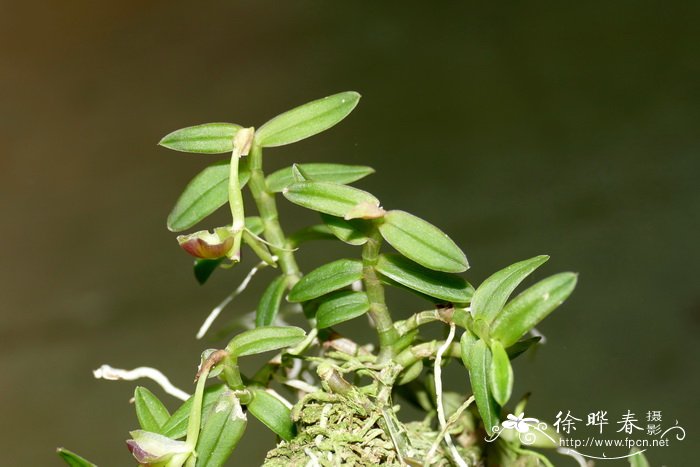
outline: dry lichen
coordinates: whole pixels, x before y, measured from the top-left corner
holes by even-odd
[[[268,454],[264,466],[270,467],[339,466],[384,466],[423,465],[423,460],[438,433],[432,430],[428,421],[404,423],[398,422],[391,411],[387,422],[387,415],[366,396],[357,394],[353,398],[321,391],[305,396],[295,407],[293,416],[300,433],[290,442],[282,442]],[[455,466],[440,446],[434,458],[433,466]],[[464,459],[474,459],[472,465],[477,465],[478,452],[476,448],[457,447]],[[388,426],[395,423],[393,430]]]

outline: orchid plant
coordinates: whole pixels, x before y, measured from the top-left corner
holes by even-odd
[[[383,207],[376,196],[349,185],[375,172],[368,166],[321,163],[294,164],[269,174],[264,173],[264,149],[289,145],[331,128],[350,114],[361,99],[357,92],[343,92],[302,105],[271,119],[257,129],[230,123],[211,123],[181,129],[164,136],[159,145],[175,151],[207,155],[230,154],[230,158],[207,166],[189,182],[168,218],[167,227],[174,232],[187,231],[227,204],[232,218],[228,224],[177,236],[180,247],[194,258],[194,276],[204,284],[212,274],[245,264],[253,268],[241,285],[209,316],[196,336],[203,337],[221,312],[246,286],[256,271],[267,266],[278,271],[261,296],[250,328],[233,334],[225,345],[202,352],[193,395],[174,387],[161,372],[147,367],[129,371],[103,366],[95,376],[110,379],[152,378],[169,394],[184,401],[172,414],[155,394],[144,387],[135,388],[134,403],[139,426],[126,443],[138,465],[174,467],[224,466],[244,436],[249,416],[260,420],[278,440],[259,463],[267,466],[396,465],[552,465],[545,455],[530,448],[558,448],[556,432],[534,430],[529,440],[520,439],[534,419],[524,417],[526,397],[510,408],[514,378],[511,360],[537,344],[541,337],[531,334],[534,327],[566,300],[576,286],[577,275],[566,271],[543,279],[511,298],[519,284],[549,259],[542,255],[519,261],[491,275],[475,289],[462,275],[469,267],[466,255],[448,235],[422,218],[404,211]],[[357,247],[357,255],[333,260],[303,275],[296,260],[308,243],[321,240],[339,241]],[[279,222],[279,200],[319,213],[320,222],[288,235]],[[426,308],[398,321],[384,295],[387,287],[408,291],[425,300]],[[453,359],[464,376],[464,393],[443,390],[442,370]],[[357,342],[341,332],[344,322],[360,319],[376,334],[376,340]],[[274,355],[252,374],[243,374],[238,359],[264,352]],[[398,409],[411,404],[424,414],[419,421],[403,421]],[[95,465],[68,450],[58,449],[63,459],[71,466]],[[425,341],[420,334],[425,326],[442,327],[444,338]],[[245,188],[258,212],[246,213]]]

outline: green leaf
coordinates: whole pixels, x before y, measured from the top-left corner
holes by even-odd
[[[462,358],[465,365],[469,370],[470,381],[479,413],[481,416],[485,429],[490,436],[493,432],[493,428],[499,426],[499,409],[497,404],[491,393],[488,375],[490,371],[492,357],[491,352],[483,340],[477,340],[466,353],[463,345],[462,348]]]
[[[187,432],[187,427],[193,399],[194,396],[191,396],[174,412],[170,418],[164,425],[161,430],[161,434],[173,439],[178,439],[184,437]],[[226,388],[222,383],[205,388],[204,393],[202,407],[202,412],[203,416],[202,423],[206,422],[206,417],[209,408],[217,400],[219,396]]]
[[[362,278],[362,264],[359,260],[341,259],[336,261],[326,264],[312,271],[301,279],[291,290],[287,298],[291,302],[301,302],[308,301],[352,284]]]
[[[490,324],[503,307],[511,294],[520,283],[530,274],[549,259],[549,256],[541,255],[511,265],[495,273],[485,280],[476,290],[473,297],[471,305],[472,312],[474,317],[483,319]]]
[[[561,440],[561,435],[557,432],[555,428],[551,426],[548,426],[541,430],[537,429],[528,431],[534,435],[528,438],[528,448],[533,448],[556,449],[562,445]],[[523,413],[523,411],[518,412],[517,410],[513,412],[516,416]],[[530,445],[529,441],[533,441]]]
[[[270,120],[258,129],[256,133],[256,142],[263,147],[275,147],[293,143],[312,136],[332,127],[344,119],[356,106],[360,98],[358,93],[350,91],[333,95],[307,103],[277,116]]]
[[[648,461],[642,451],[635,447],[631,449],[630,453],[629,462],[631,467],[649,467],[650,465]]]
[[[384,239],[406,257],[430,269],[440,271],[457,273],[465,271],[468,267],[467,258],[460,248],[443,232],[431,224],[413,215],[403,211],[395,210],[386,213],[379,227],[380,232]]]
[[[229,123],[209,123],[190,127],[183,128],[170,133],[163,138],[158,144],[166,148],[182,152],[208,154],[231,153],[233,149],[233,140],[236,134],[242,127],[238,125]]]
[[[463,362],[468,370],[471,360],[470,353],[474,345],[479,341],[478,337],[474,334],[468,329],[465,330],[460,339],[460,349]]]
[[[252,392],[253,396],[251,401],[247,406],[249,412],[264,424],[281,438],[287,441],[291,440],[296,434],[296,428],[291,418],[291,410],[281,401],[278,398],[261,388],[253,387],[247,388]]]
[[[251,232],[256,235],[261,235],[264,230],[264,225],[262,219],[258,216],[249,216],[245,218],[245,228]]]
[[[294,248],[306,242],[314,240],[335,240],[336,238],[327,226],[322,224],[318,224],[307,227],[293,233],[288,238],[289,247]]]
[[[194,274],[197,281],[202,286],[209,278],[213,273],[222,263],[225,259],[225,257],[214,259],[208,259],[196,258],[194,264]]]
[[[63,448],[57,448],[57,454],[71,467],[98,467],[92,463],[72,452]]]
[[[367,296],[364,292],[340,291],[330,295],[320,304],[316,314],[317,324],[318,329],[328,328],[363,315],[369,310],[369,301]]]
[[[473,293],[473,287],[460,277],[455,275],[431,270],[424,267],[399,255],[393,254],[382,254],[379,259],[375,268],[382,274],[404,286],[430,296],[453,303],[468,303]]]
[[[228,186],[230,165],[229,161],[221,161],[206,168],[194,177],[188,184],[170,213],[167,220],[167,226],[170,231],[178,232],[188,229],[207,217],[228,202]],[[240,161],[239,168],[239,183],[242,187],[246,185],[250,176],[249,163],[247,158]]]
[[[461,306],[467,306],[468,302],[463,304],[461,303],[454,303],[447,300],[437,298],[423,293],[399,283],[387,277],[380,274],[379,277],[380,282],[384,285],[396,288],[410,293],[418,297],[431,303],[435,307],[453,304]]]
[[[291,167],[291,171],[292,179],[291,183],[303,182],[309,180],[310,178],[306,172],[302,169],[300,165],[295,163]]]
[[[309,209],[339,217],[344,217],[359,205],[364,205],[379,208],[379,200],[369,193],[349,186],[328,182],[306,182],[294,183],[283,190],[283,195],[293,203]]]
[[[167,409],[159,399],[150,391],[147,388],[138,386],[135,390],[134,397],[135,408],[138,420],[140,425],[144,430],[160,434],[162,428],[171,416]]]
[[[219,467],[223,465],[235,449],[245,430],[247,422],[246,416],[242,409],[238,398],[230,391],[223,392],[210,409],[207,420],[202,426],[195,450],[197,454],[196,467]]]
[[[309,163],[305,164],[294,164],[304,175],[307,180],[321,182],[331,182],[339,184],[348,184],[361,179],[375,172],[373,168],[366,166],[325,163]],[[276,171],[266,177],[266,184],[269,191],[274,193],[281,192],[290,185],[296,183],[293,172],[293,165]]]
[[[397,354],[408,348],[412,344],[416,343],[416,339],[419,333],[419,329],[417,328],[404,333],[394,342],[396,343],[392,346]]]
[[[368,241],[368,237],[364,234],[366,221],[359,219],[346,220],[340,217],[333,216],[326,214],[321,214],[322,220],[335,237],[346,243],[353,245],[362,245]]]
[[[274,322],[279,310],[284,293],[286,289],[286,276],[278,276],[268,286],[261,297],[256,312],[256,327],[269,326]]]
[[[564,301],[571,293],[576,285],[577,275],[573,273],[561,273],[549,277],[537,283],[523,292],[507,304],[496,317],[491,326],[491,336],[501,341],[505,347],[511,346],[522,336],[529,331]]]
[[[401,386],[409,383],[413,381],[420,376],[424,367],[423,360],[418,360],[403,371],[402,371],[397,380],[396,385]]]
[[[541,336],[534,336],[529,338],[517,341],[517,342],[507,348],[506,351],[510,360],[514,359],[525,352],[530,348],[536,344],[541,340]]]
[[[305,336],[305,331],[301,328],[290,326],[266,326],[245,331],[239,334],[232,339],[227,346],[226,349],[233,357],[237,357],[267,352],[292,346],[297,344],[303,340]]]
[[[512,392],[513,382],[513,373],[509,358],[503,345],[497,340],[492,340],[490,347],[492,355],[492,361],[489,373],[490,387],[494,398],[499,405],[504,406],[510,398]]]

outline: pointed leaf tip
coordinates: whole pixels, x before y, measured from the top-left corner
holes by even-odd
[[[343,120],[356,106],[361,96],[357,92],[350,91],[336,94],[304,104],[275,117],[259,128],[256,137],[257,143],[263,147],[275,147],[293,143],[325,131]]]
[[[548,260],[550,256],[544,255],[540,255],[535,257],[515,263],[505,268],[500,270],[489,277],[476,289],[472,302],[472,312],[475,318],[481,318],[490,324],[496,316],[501,310],[512,293],[522,281],[536,269]]]
[[[161,139],[158,144],[169,149],[182,152],[205,154],[214,154],[227,153],[233,151],[233,139],[241,126],[229,123],[209,123],[188,127],[173,131]]]
[[[239,334],[232,339],[225,349],[234,357],[238,357],[262,353],[294,346],[303,340],[306,335],[305,331],[300,328],[292,326],[266,326],[245,331]]]
[[[575,288],[577,280],[577,274],[569,272],[564,272],[549,277],[535,284],[510,301],[496,317],[491,326],[491,336],[501,341],[505,347],[511,346],[522,336],[529,331],[566,300]]]
[[[340,259],[322,266],[312,271],[308,274],[302,277],[300,281],[293,287],[288,296],[289,302],[302,302],[314,299],[352,284],[354,282],[362,279],[362,264],[359,260],[344,259]]]
[[[71,467],[97,467],[96,465],[90,462],[78,455],[64,448],[60,447],[56,451],[59,456]]]
[[[385,214],[382,222],[379,227],[380,232],[385,240],[403,255],[427,268],[439,271],[456,273],[465,271],[469,266],[466,256],[462,251],[444,232],[421,218],[400,210],[392,210]]]

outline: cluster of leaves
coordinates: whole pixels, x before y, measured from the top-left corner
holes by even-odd
[[[549,258],[543,255],[516,263],[490,276],[475,290],[460,274],[470,267],[464,253],[444,232],[421,218],[400,210],[385,210],[374,195],[349,185],[374,172],[370,167],[339,164],[295,164],[265,176],[262,167],[262,149],[287,145],[322,132],[344,119],[357,105],[360,95],[349,91],[305,104],[275,117],[256,130],[231,123],[205,124],[174,131],[159,143],[172,150],[200,154],[231,153],[231,159],[210,164],[190,181],[168,218],[168,228],[177,233],[191,228],[228,203],[233,218],[230,224],[177,237],[182,248],[195,257],[194,269],[197,280],[203,284],[215,270],[240,263],[242,244],[263,263],[280,271],[263,292],[256,311],[255,328],[236,334],[223,349],[203,352],[195,394],[171,414],[155,395],[143,387],[136,388],[134,399],[140,429],[133,432],[128,444],[139,465],[178,466],[221,466],[231,454],[245,431],[248,413],[260,420],[282,440],[291,441],[298,435],[289,404],[269,387],[272,381],[286,381],[295,360],[316,371],[323,391],[343,395],[363,393],[387,417],[383,427],[398,426],[386,411],[392,393],[411,392],[417,382],[427,388],[431,383],[423,365],[442,349],[447,358],[461,360],[467,369],[480,423],[471,429],[490,432],[501,423],[502,409],[511,398],[514,377],[510,361],[539,339],[523,337],[568,297],[576,285],[576,274],[563,272],[546,278],[509,300],[518,285]],[[331,239],[362,248],[357,258],[336,259],[302,276],[294,255],[307,241]],[[378,334],[379,352],[366,351],[361,360],[357,353],[360,347],[351,342],[352,351],[343,349],[334,326],[368,314]],[[279,193],[292,203],[319,213],[321,222],[286,237],[279,223],[275,201]],[[406,320],[394,322],[384,298],[385,286],[409,290],[431,303],[432,311],[416,313]],[[418,327],[431,322],[463,330],[459,344],[444,341],[422,342]],[[281,352],[250,378],[240,373],[238,358],[271,351]],[[300,304],[309,325],[308,335],[302,328],[278,324],[284,302]],[[376,379],[368,387],[355,387],[341,376],[351,371]],[[242,189],[248,187],[258,211],[256,216],[245,216]],[[63,449],[60,453],[70,465],[93,465]],[[207,378],[219,378],[219,383],[206,387]],[[381,251],[384,244],[395,251]]]

